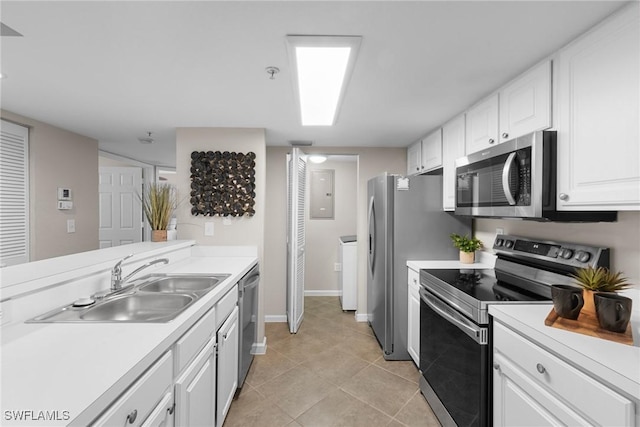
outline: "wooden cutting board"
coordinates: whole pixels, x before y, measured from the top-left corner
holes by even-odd
[[[619,333],[606,330],[600,327],[598,320],[594,314],[587,312],[581,312],[577,320],[573,320],[559,317],[553,307],[544,322],[545,325],[573,332],[634,346],[630,321],[624,333]]]

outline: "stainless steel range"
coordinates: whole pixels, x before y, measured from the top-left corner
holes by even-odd
[[[494,269],[427,269],[420,272],[421,290],[420,389],[443,426],[491,426],[491,390],[490,375],[491,353],[491,323],[488,313],[488,304],[548,303],[551,298],[550,284],[568,284],[573,281],[569,276],[576,268],[591,266],[609,266],[609,249],[570,243],[543,241],[516,236],[498,235],[492,247],[498,258]]]

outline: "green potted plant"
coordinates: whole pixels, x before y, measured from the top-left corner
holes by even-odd
[[[152,230],[152,241],[167,241],[167,226],[177,206],[177,198],[175,189],[172,185],[164,183],[151,183],[141,199],[145,216],[147,219]]]
[[[583,289],[583,293],[584,305],[581,311],[590,313],[595,316],[594,292],[617,292],[628,288],[630,285],[627,278],[622,275],[622,272],[613,272],[604,267],[593,268],[592,266],[587,266],[589,267],[576,269],[576,273],[571,275],[577,285]]]
[[[475,251],[482,247],[482,242],[478,239],[474,237],[463,236],[453,233],[449,235],[452,240],[454,247],[460,250],[460,262],[467,264],[473,264],[475,257]]]

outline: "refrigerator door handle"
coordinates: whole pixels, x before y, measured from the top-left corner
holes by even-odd
[[[368,258],[370,271],[373,276],[375,264],[375,236],[375,212],[374,199],[373,195],[370,199],[368,214],[369,236],[368,235],[369,243],[369,251]]]

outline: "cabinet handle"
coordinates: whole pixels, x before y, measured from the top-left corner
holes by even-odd
[[[176,404],[174,402],[173,404],[169,409],[168,407],[167,412],[170,414],[168,415],[173,415],[173,412],[174,414]]]
[[[560,193],[559,195],[559,199],[565,201],[569,199],[569,198],[568,194],[564,193]]]
[[[501,369],[499,364],[494,362],[493,367],[495,370],[500,371]]]
[[[494,144],[495,140],[494,142],[494,139],[490,138],[488,141],[489,144]]]
[[[418,171],[421,169],[418,167],[416,167],[416,170]]]
[[[507,137],[508,139],[509,134],[505,132],[505,133],[502,134],[502,137],[506,139]]]
[[[127,421],[130,423],[128,424],[133,424],[135,421],[137,417],[137,409],[135,409],[128,415],[127,416]]]
[[[537,371],[541,374],[544,374],[546,371],[545,367],[541,364],[539,362],[536,366]]]

